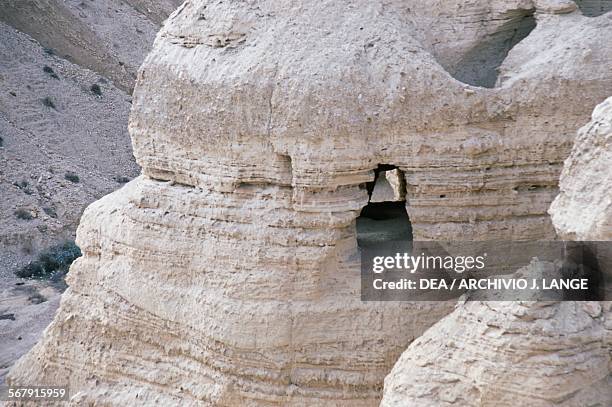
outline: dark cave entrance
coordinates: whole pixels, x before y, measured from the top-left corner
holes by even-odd
[[[365,185],[369,196],[369,202],[362,210],[357,220],[357,239],[359,247],[371,246],[391,242],[409,242],[413,240],[412,226],[406,208],[406,191],[404,173],[396,167],[391,165],[381,164],[375,170],[375,180]]]

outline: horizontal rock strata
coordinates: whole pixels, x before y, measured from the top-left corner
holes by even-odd
[[[408,347],[385,380],[384,395],[381,406],[532,406],[537,407],[603,405],[612,405],[612,301],[520,302],[475,301],[460,304],[455,311],[435,325]],[[612,213],[610,207],[612,181],[609,170],[612,161],[610,140],[612,118],[611,97],[594,109],[591,122],[580,129],[570,156],[565,163],[560,183],[561,192],[549,209],[555,226],[563,238],[591,241],[610,240],[612,231]],[[594,250],[602,276],[604,288],[609,285],[612,274],[612,254],[607,243],[601,241]],[[558,272],[559,265],[535,260],[531,264],[518,271],[515,276],[534,277]]]
[[[454,79],[437,61],[432,46],[419,37],[428,23],[397,2],[361,1],[265,1],[257,3],[187,1],[168,18],[138,76],[130,122],[134,151],[144,175],[89,207],[83,217],[76,240],[85,254],[72,268],[60,310],[42,340],[11,372],[12,383],[68,381],[75,395],[72,403],[101,402],[117,405],[159,403],[166,405],[376,405],[380,399],[383,379],[402,350],[423,331],[451,310],[447,303],[363,303],[359,296],[360,263],[354,221],[369,199],[366,188],[379,164],[395,165],[405,176],[407,207],[416,239],[541,239],[555,236],[546,211],[557,190],[558,173],[571,145],[576,128],[586,121],[593,106],[612,91],[611,18],[586,18],[577,13],[547,14],[524,40],[509,51],[494,89],[471,86]]]
[[[385,381],[384,395],[381,407],[400,406],[531,406],[538,407],[604,405],[612,404],[612,388],[610,380],[610,355],[611,303],[587,302],[466,302],[411,344],[401,357]],[[529,267],[543,267],[537,264]]]

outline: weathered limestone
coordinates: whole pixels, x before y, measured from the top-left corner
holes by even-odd
[[[355,235],[355,219],[368,199],[364,183],[372,181],[378,164],[396,165],[406,176],[408,210],[416,239],[541,239],[555,236],[546,211],[556,192],[558,174],[579,123],[584,123],[592,107],[612,91],[612,19],[589,19],[577,13],[546,15],[532,33],[509,52],[494,90],[471,86],[453,79],[434,57],[437,51],[420,37],[429,23],[397,1],[276,1],[254,3],[187,1],[168,19],[138,76],[130,123],[135,155],[142,168],[142,176],[86,209],[76,240],[85,255],[73,265],[59,312],[40,343],[14,367],[10,377],[11,383],[68,381],[76,394],[72,403],[192,405],[376,405],[380,399],[383,378],[408,344],[449,311],[449,303],[361,303],[359,296],[359,259]],[[493,12],[477,2],[493,26],[496,14],[516,12],[516,4],[496,5]],[[460,61],[462,54],[447,57]]]
[[[553,222],[559,234],[564,238],[570,240],[612,240],[612,96],[596,107],[592,116],[592,121],[580,129],[570,156],[566,161],[560,180],[560,193],[552,204],[549,211]]]
[[[463,303],[451,314],[435,325],[409,346],[385,380],[383,406],[440,406],[451,405],[474,406],[563,406],[612,405],[612,302],[478,302]],[[612,240],[612,174],[612,97],[595,108],[591,122],[580,129],[570,157],[566,160],[560,183],[560,194],[549,209],[560,237],[576,240]],[[607,245],[600,244],[597,256],[604,275],[611,276],[612,255],[606,252]],[[555,269],[552,263],[536,261],[518,272],[531,276]]]
[[[409,346],[385,380],[384,395],[381,407],[413,406],[531,406],[535,407],[608,405],[612,404],[612,383],[610,378],[612,313],[610,302],[481,302],[461,303],[456,310],[433,327]],[[533,264],[528,267],[546,266],[544,264]]]
[[[403,201],[405,200],[406,190],[404,176],[398,169],[381,172],[378,177],[375,184],[370,198],[370,202]]]
[[[296,9],[282,2],[263,3],[252,10],[236,5],[213,5],[188,1],[159,34],[156,49],[149,57],[139,82],[147,85],[136,90],[131,130],[137,157],[147,176],[231,192],[239,183],[274,183],[292,186],[296,209],[337,212],[362,206],[367,194],[357,186],[372,179],[372,170],[380,163],[396,165],[406,173],[410,216],[415,227],[415,238],[550,238],[555,236],[546,211],[555,194],[561,164],[567,155],[577,128],[584,123],[593,107],[612,92],[612,79],[608,68],[612,63],[612,47],[606,39],[612,32],[612,21],[605,16],[593,20],[577,13],[546,16],[532,34],[514,48],[501,68],[500,87],[492,90],[468,86],[452,79],[415,38],[430,20],[411,20],[412,14],[377,2],[347,5],[338,15],[342,3],[304,4]],[[163,137],[151,137],[150,127]],[[155,95],[143,91],[155,88]]]
[[[68,281],[70,287],[65,295],[57,318],[45,333],[45,339],[13,370],[15,380],[69,381],[72,388],[82,392],[78,403],[112,396],[129,404],[157,400],[169,405],[187,403],[200,399],[219,405],[242,405],[256,402],[277,404],[342,403],[349,405],[371,405],[378,399],[380,382],[405,345],[450,310],[446,304],[361,304],[359,294],[359,272],[351,215],[325,217],[310,213],[295,213],[290,207],[290,190],[272,186],[266,189],[246,186],[229,195],[140,178],[89,207],[84,215],[77,240],[85,255],[71,270]]]

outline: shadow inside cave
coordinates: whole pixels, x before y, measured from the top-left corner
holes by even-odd
[[[406,191],[404,173],[396,167],[391,165],[381,164],[374,170],[375,174],[374,181],[365,184],[369,197],[368,203],[363,209],[356,221],[358,247],[389,246],[405,245],[413,240],[412,226],[406,208]]]

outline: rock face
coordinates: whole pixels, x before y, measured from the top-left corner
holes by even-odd
[[[565,164],[560,181],[560,193],[551,206],[549,211],[556,229],[563,238],[570,240],[612,240],[612,170],[612,104],[612,96],[596,107],[593,113],[591,122],[581,128],[571,153]]]
[[[612,79],[607,67],[612,64],[611,44],[605,40],[612,32],[611,17],[587,18],[578,14],[539,14],[539,26],[511,51],[501,68],[500,86],[492,90],[469,86],[452,79],[430,54],[431,48],[415,39],[430,21],[417,19],[400,5],[374,2],[348,5],[341,13],[337,2],[296,9],[282,2],[264,3],[252,9],[238,5],[213,5],[202,2],[186,2],[160,32],[158,41],[141,74],[130,126],[136,155],[146,176],[229,192],[245,182],[291,185],[296,210],[339,211],[361,207],[366,195],[359,185],[372,179],[372,170],[379,164],[394,164],[406,173],[409,211],[417,239],[544,238],[555,236],[546,211],[555,194],[561,164],[569,152],[576,129],[585,122],[593,107],[612,92]],[[572,102],[579,89],[587,100]],[[460,59],[441,50],[439,58]],[[310,20],[316,20],[319,30],[312,31]],[[151,137],[151,128],[164,137]]]
[[[381,406],[527,406],[542,407],[563,406],[610,405],[612,401],[612,388],[610,378],[610,358],[612,320],[611,303],[587,302],[494,302],[470,302],[463,304],[410,345],[385,380],[384,395]]]
[[[455,311],[435,325],[408,347],[385,380],[383,406],[441,406],[450,405],[473,406],[563,406],[612,405],[612,302],[478,302],[459,304]],[[612,178],[610,171],[612,164],[612,97],[595,108],[591,122],[580,129],[570,156],[565,163],[560,182],[560,194],[549,209],[560,237],[576,240],[612,240]],[[604,251],[597,253],[603,273],[612,276],[612,256]],[[535,262],[519,272],[531,275],[553,267],[552,263]]]
[[[359,296],[359,259],[354,222],[368,198],[365,186],[380,163],[397,167],[405,175],[407,207],[416,239],[541,239],[555,236],[546,211],[557,190],[558,175],[579,124],[585,122],[593,106],[612,92],[612,20],[607,15],[592,20],[577,12],[562,14],[541,11],[534,2],[476,2],[484,17],[483,32],[476,29],[469,41],[476,43],[497,30],[496,16],[533,10],[538,26],[507,54],[492,90],[454,80],[436,58],[455,65],[474,47],[466,45],[464,50],[436,49],[422,37],[430,22],[416,12],[419,1],[265,1],[256,3],[187,1],[170,16],[139,73],[129,128],[142,175],[122,189],[91,205],[83,216],[76,240],[84,254],[72,267],[59,312],[40,343],[11,370],[10,383],[69,382],[75,403],[184,405],[197,402],[215,405],[376,405],[380,399],[383,379],[404,347],[449,311],[449,303],[363,303]],[[451,9],[451,23],[460,26],[463,8]],[[439,8],[433,8],[430,19],[442,18]],[[451,31],[440,31],[439,38],[453,38]]]

